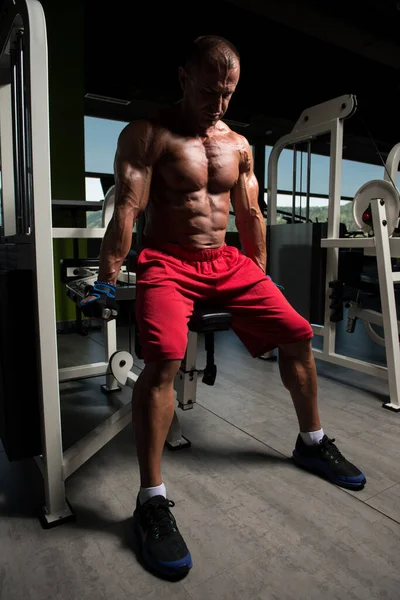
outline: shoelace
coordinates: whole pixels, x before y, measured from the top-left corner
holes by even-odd
[[[147,503],[143,505],[143,510],[146,521],[154,537],[157,539],[161,537],[177,531],[175,526],[174,519],[168,509],[175,506],[174,502],[166,499],[165,501],[160,501],[156,503]]]
[[[331,439],[324,435],[324,438],[320,441],[320,445],[324,454],[332,459],[337,463],[345,461],[344,457],[334,443],[336,438]]]

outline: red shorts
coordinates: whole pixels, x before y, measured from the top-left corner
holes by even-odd
[[[282,293],[254,262],[234,247],[224,245],[217,249],[196,250],[173,244],[166,244],[161,249],[145,248],[139,255],[137,269],[136,314],[145,363],[162,360],[183,360],[186,351],[188,331],[188,322],[192,314],[195,303],[204,303],[217,308],[223,308],[232,313],[232,328],[252,356],[259,356],[283,344],[309,339],[313,336],[310,324],[294,310]]]

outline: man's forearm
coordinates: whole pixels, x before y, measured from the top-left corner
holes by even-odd
[[[266,271],[266,263],[267,259],[266,244],[266,228],[264,219],[261,214],[250,214],[243,222],[237,222],[237,226],[243,249],[246,255],[258,265],[265,274]]]
[[[134,220],[132,212],[128,213],[116,210],[109,224],[101,245],[100,256],[100,263],[98,279],[99,281],[111,283],[115,285],[122,265],[131,248],[132,242],[132,235]]]

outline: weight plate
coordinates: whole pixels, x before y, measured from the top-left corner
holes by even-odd
[[[359,189],[354,198],[353,203],[353,218],[359,228],[366,233],[371,233],[372,227],[368,224],[363,222],[362,216],[370,204],[371,200],[375,198],[380,198],[385,201],[386,217],[389,236],[392,235],[398,223],[400,208],[400,203],[399,192],[391,183],[384,180],[373,180],[366,183]]]

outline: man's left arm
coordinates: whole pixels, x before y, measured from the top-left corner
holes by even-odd
[[[265,274],[266,270],[266,228],[264,218],[261,212],[258,202],[259,185],[254,173],[253,158],[251,148],[248,142],[244,137],[240,136],[241,147],[240,152],[239,177],[237,182],[233,188],[231,194],[231,200],[235,214],[236,226],[238,230],[244,253],[258,265]]]

